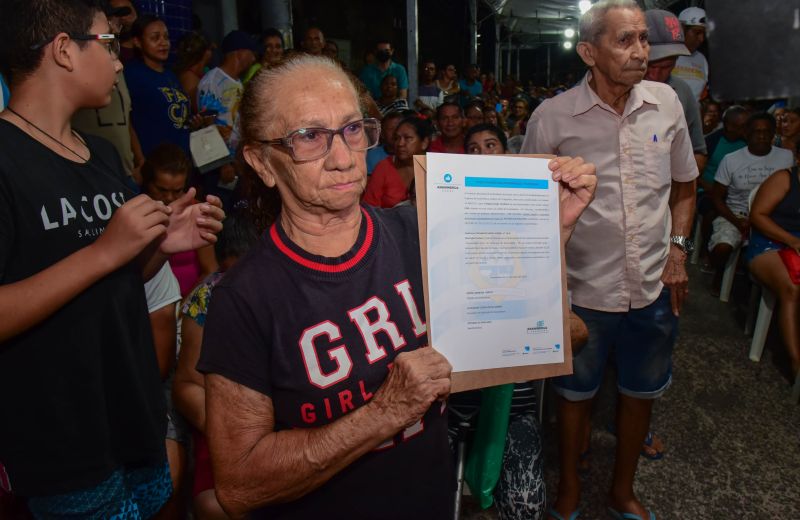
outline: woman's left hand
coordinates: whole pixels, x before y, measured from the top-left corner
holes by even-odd
[[[209,195],[204,203],[194,203],[195,188],[191,188],[183,196],[170,204],[171,211],[168,224],[166,237],[160,245],[160,251],[167,255],[193,250],[215,243],[217,239],[217,235],[222,228],[222,222],[225,217],[221,201],[218,197]]]
[[[582,158],[564,156],[552,159],[548,165],[553,173],[553,180],[560,183],[560,201],[562,236],[562,240],[566,241],[574,228],[579,217],[594,197],[597,184],[596,169],[594,164],[584,162]]]

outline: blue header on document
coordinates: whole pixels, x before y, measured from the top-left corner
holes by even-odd
[[[473,188],[496,188],[519,189],[548,189],[548,180],[540,179],[503,178],[482,177],[465,177],[465,186]]]

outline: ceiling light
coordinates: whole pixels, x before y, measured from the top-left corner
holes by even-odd
[[[567,28],[564,32],[565,37],[570,38],[574,37],[575,33],[574,29],[570,28]]]
[[[564,42],[563,43],[563,47],[568,50],[572,48],[573,45],[571,41],[566,41]]]
[[[590,0],[582,0],[578,3],[578,7],[579,9],[581,14],[583,14],[589,10],[591,8],[592,4]]]

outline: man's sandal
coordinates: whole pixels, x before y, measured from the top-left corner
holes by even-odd
[[[644,441],[644,448],[640,451],[640,455],[650,460],[659,460],[663,458],[664,452],[659,450],[653,446],[656,439],[655,435],[652,431],[648,431],[647,435]],[[663,443],[662,446],[663,449]]]
[[[549,508],[547,512],[548,518],[552,518],[556,520],[578,520],[580,512],[579,508],[574,511],[566,518],[561,515],[553,508]]]
[[[644,520],[641,516],[636,514],[627,512],[621,513],[613,508],[609,506],[607,509],[609,514],[616,520]],[[656,520],[656,516],[652,511],[648,510],[648,520]]]
[[[581,509],[576,509],[572,514],[565,518],[559,514],[556,510],[551,507],[551,508],[547,510],[547,518],[554,518],[557,520],[576,520],[581,513]]]

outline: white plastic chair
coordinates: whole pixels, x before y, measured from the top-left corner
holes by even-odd
[[[720,291],[720,301],[727,303],[729,301],[740,255],[741,249],[747,245],[749,237],[742,237],[741,245],[732,251],[725,266]],[[756,194],[760,185],[754,188],[750,193],[748,197],[748,214]]]
[[[730,255],[724,269],[720,290],[720,301],[725,303],[729,302],[730,297],[734,280],[735,279],[736,269],[741,251],[742,246],[740,245],[733,250]]]
[[[775,306],[776,301],[776,297],[774,293],[765,287],[758,284],[761,291],[761,296],[749,354],[750,361],[759,362],[762,356],[765,343]]]

